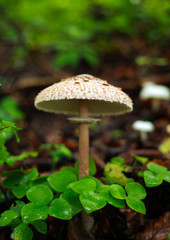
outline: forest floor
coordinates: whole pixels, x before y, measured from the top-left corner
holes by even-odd
[[[163,102],[159,111],[155,112],[152,111],[150,102],[142,102],[139,98],[142,81],[152,81],[156,83],[165,85],[170,87],[170,64],[164,67],[152,66],[139,66],[134,63],[134,52],[145,53],[148,47],[142,42],[138,40],[134,40],[130,50],[125,43],[115,52],[115,56],[107,54],[99,67],[92,69],[82,63],[79,69],[74,71],[69,69],[59,70],[51,66],[48,60],[45,56],[36,56],[34,61],[30,60],[21,67],[17,69],[12,68],[7,60],[1,66],[1,73],[5,75],[6,79],[6,83],[1,88],[1,96],[13,96],[17,98],[21,108],[25,114],[25,119],[16,124],[23,129],[19,133],[20,143],[17,143],[15,139],[10,140],[7,145],[8,149],[11,154],[19,154],[26,151],[36,151],[41,144],[54,142],[65,144],[73,153],[72,159],[63,158],[57,163],[55,171],[58,171],[61,166],[72,166],[78,157],[78,128],[76,124],[71,123],[67,120],[67,116],[50,114],[39,111],[34,108],[34,98],[40,90],[53,83],[58,81],[63,78],[76,75],[83,73],[87,73],[106,80],[111,84],[121,88],[132,98],[134,105],[134,110],[130,113],[123,115],[112,117],[103,117],[100,123],[90,128],[90,152],[96,162],[97,168],[96,177],[101,178],[103,175],[104,166],[112,157],[117,156],[124,158],[127,166],[131,166],[125,175],[136,180],[144,185],[143,178],[138,177],[137,173],[146,169],[146,165],[135,161],[133,155],[137,155],[146,157],[151,161],[155,162],[170,169],[170,159],[159,151],[159,146],[169,136],[166,127],[170,122],[170,106],[168,102]],[[167,239],[170,232],[170,204],[169,187],[168,183],[164,183],[158,187],[152,188],[146,188],[147,192],[147,197],[144,201],[147,209],[145,216],[135,212],[129,208],[119,209],[109,206],[93,214],[95,221],[92,232],[96,240],[123,240],[127,239],[132,240],[163,240]],[[35,239],[81,239],[92,239],[81,226],[78,215],[68,222],[60,220],[54,221],[52,226],[46,236],[39,235],[35,235]],[[41,174],[50,173],[51,169],[52,160],[47,152],[43,152],[37,159],[27,159],[22,162],[18,162],[11,168],[15,169],[21,167],[37,167]],[[140,139],[139,133],[132,129],[132,123],[137,120],[148,120],[154,123],[155,130],[148,134],[148,138],[144,143]],[[0,232],[0,239],[9,239],[9,232],[4,233],[4,230]],[[162,55],[170,60],[170,53],[162,51]],[[9,166],[2,166],[1,171],[11,169]],[[115,130],[117,130],[122,133],[117,135]],[[6,51],[9,51],[9,46],[6,46]],[[58,235],[56,236],[56,229],[58,229]]]

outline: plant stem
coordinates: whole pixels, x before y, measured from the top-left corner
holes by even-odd
[[[84,176],[88,176],[89,174],[89,134],[88,123],[80,123],[79,128],[79,178],[80,178]],[[84,118],[88,117],[88,100],[80,100],[79,116],[83,118]]]

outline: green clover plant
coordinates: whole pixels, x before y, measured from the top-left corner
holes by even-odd
[[[11,238],[18,240],[31,240],[33,237],[33,231],[34,229],[43,234],[47,234],[48,216],[64,220],[69,220],[77,214],[84,210],[89,214],[102,208],[109,204],[117,208],[125,208],[126,205],[135,211],[144,214],[146,213],[145,205],[142,200],[146,197],[146,192],[144,188],[141,184],[134,182],[130,182],[122,186],[117,183],[110,183],[110,185],[105,184],[94,176],[96,172],[96,166],[92,157],[90,157],[90,176],[85,176],[79,179],[78,176],[78,160],[75,164],[74,168],[66,166],[61,168],[59,172],[44,176],[39,176],[39,172],[36,168],[30,169],[18,169],[2,172],[1,176],[3,180],[1,184],[2,196],[1,200],[11,207],[2,213],[0,219],[0,227],[10,226],[12,233]],[[3,163],[14,164],[16,161],[21,160],[28,156],[36,157],[36,153],[22,154],[18,157],[10,156],[4,144],[6,143],[5,132],[7,130],[14,131],[17,137],[17,132],[18,128],[12,123],[3,121],[1,125],[0,146],[3,151],[6,152]],[[62,157],[64,153],[67,156],[71,156],[70,152],[66,147],[57,145],[51,145],[46,149],[51,150],[59,151],[58,155]],[[124,172],[126,168],[123,158],[113,158],[111,163],[120,167]],[[42,146],[41,150],[47,146]],[[1,159],[5,155],[0,155]],[[3,197],[4,190],[6,193]]]
[[[162,166],[159,165],[153,162],[151,162],[147,164],[147,170],[145,170],[143,174],[145,183],[147,187],[155,187],[160,185],[165,181],[169,183],[170,183],[170,172],[166,167]]]
[[[10,197],[15,200],[14,198],[22,200],[16,200],[9,209],[1,214],[0,221],[0,227],[10,226],[12,230],[12,235],[13,239],[18,239],[31,240],[33,236],[31,225],[38,231],[44,234],[47,232],[47,220],[48,216],[64,220],[69,220],[84,209],[89,214],[104,207],[107,203],[118,208],[124,208],[126,203],[129,207],[138,212],[144,214],[146,212],[144,203],[142,201],[146,196],[146,192],[142,185],[136,182],[128,183],[124,188],[117,184],[105,185],[98,179],[92,176],[95,173],[94,168],[94,162],[92,158],[90,159],[92,169],[91,171],[93,174],[82,178],[78,180],[77,163],[75,164],[75,168],[67,167],[63,167],[59,172],[49,175],[41,177],[38,176],[38,172],[35,168],[30,171],[20,170],[14,170],[5,172],[0,174],[5,178],[2,183],[3,187],[11,191]]]

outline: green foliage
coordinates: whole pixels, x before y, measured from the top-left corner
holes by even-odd
[[[6,226],[10,224],[14,219],[18,217],[18,214],[15,212],[11,210],[6,210],[8,211],[3,212],[0,219],[0,227]]]
[[[145,206],[141,199],[144,199],[146,196],[146,192],[142,185],[138,183],[134,182],[130,183],[129,183],[125,186],[125,190],[124,189],[124,188],[120,186],[115,184],[110,186],[111,190],[110,191],[112,196],[119,199],[125,199],[128,206],[134,210],[143,214],[147,213],[146,212]],[[126,190],[126,193],[125,191]]]
[[[145,208],[144,204],[141,200],[146,197],[146,193],[143,187],[138,183],[133,182],[126,185],[125,189],[121,186],[117,184],[105,185],[99,180],[92,176],[87,176],[77,180],[76,171],[75,169],[71,171],[69,167],[60,170],[60,171],[49,176],[39,177],[37,169],[33,169],[28,171],[24,170],[18,170],[6,171],[1,174],[4,178],[2,185],[15,195],[10,198],[23,199],[13,204],[10,209],[2,213],[0,219],[0,226],[11,226],[13,233],[12,235],[14,239],[32,239],[33,235],[32,231],[28,224],[31,224],[38,232],[45,234],[47,230],[46,218],[49,216],[64,220],[68,220],[83,210],[89,213],[96,211],[104,207],[108,203],[117,208],[124,208],[126,200],[127,205],[136,211],[145,214]],[[121,158],[119,162],[120,165],[124,164]],[[26,201],[25,200],[24,196],[28,197]]]
[[[15,156],[10,155],[10,154],[7,150],[6,145],[5,147],[6,142],[8,139],[9,133],[15,134],[17,140],[19,143],[19,139],[20,140],[18,136],[17,131],[21,129],[21,128],[18,127],[13,123],[6,121],[3,120],[0,124],[0,164],[1,166],[6,163],[7,164],[11,166],[13,166],[16,161],[21,161],[29,157],[37,157],[38,153],[37,152],[33,152],[23,153],[19,155]]]
[[[170,171],[165,167],[159,165],[153,162],[151,162],[147,164],[147,167],[148,169],[144,171],[144,180],[147,187],[154,187],[158,186],[163,183],[163,180],[169,183],[170,183]]]
[[[73,157],[72,156],[72,152],[63,144],[60,144],[53,143],[49,144],[42,144],[39,148],[39,152],[44,151],[42,150],[47,149],[53,160],[54,167],[57,162],[58,164],[59,159],[64,156],[65,156],[69,158]]]
[[[0,34],[7,42],[17,43],[14,48],[12,60],[15,62],[15,66],[21,65],[28,56],[29,51],[34,50],[40,50],[46,52],[52,51],[54,54],[52,61],[55,66],[60,67],[68,66],[75,68],[82,60],[91,66],[95,66],[100,62],[99,59],[104,51],[112,52],[117,44],[111,39],[116,33],[124,37],[137,35],[150,40],[152,43],[164,39],[169,36],[169,27],[170,23],[169,14],[170,6],[167,0],[160,1],[156,0],[139,1],[127,0],[112,1],[108,0],[84,0],[80,5],[78,0],[71,1],[42,1],[24,0],[26,1],[19,0],[17,5],[10,0],[2,0],[1,5]],[[163,63],[158,60],[158,65]]]
[[[124,172],[127,172],[129,168],[125,163],[124,159],[119,157],[114,157],[105,165],[104,172],[104,179],[107,183],[111,184],[113,183],[117,183],[123,186],[124,186],[128,183],[132,181],[133,181],[133,179],[127,178]]]
[[[79,199],[79,194],[70,189],[66,189],[60,196],[61,199],[65,199],[69,204],[72,210],[72,214],[73,216],[77,214],[83,210],[83,207]]]
[[[69,171],[68,172],[66,171],[62,171],[58,173],[55,173],[49,176],[48,181],[52,188],[57,191],[59,192],[63,192],[66,189],[67,185],[77,180],[77,179],[76,175]]]
[[[45,221],[41,220],[36,220],[38,221],[35,221],[31,223],[35,228],[37,231],[43,234],[46,234],[47,232],[47,223]]]
[[[137,64],[143,66],[143,65],[150,66],[155,66],[153,65],[160,66],[166,66],[168,64],[167,60],[163,58],[151,57],[147,56],[149,57],[145,56],[140,56],[135,59],[135,60]]]
[[[27,204],[23,207],[21,212],[22,220],[25,223],[30,223],[37,220],[43,220],[47,218],[48,212],[48,207],[45,205],[38,205],[34,203],[29,203]]]
[[[48,210],[49,215],[60,219],[67,220],[71,219],[72,217],[72,211],[71,207],[68,202],[64,199],[54,199],[49,207],[49,212]]]
[[[163,141],[159,147],[159,151],[168,157],[169,155],[170,157],[170,138],[167,138],[167,139]]]
[[[111,132],[111,136],[114,138],[120,138],[125,136],[125,132],[121,129],[117,129]]]
[[[29,228],[27,224],[23,223],[21,223],[21,224],[14,228],[13,235],[12,233],[12,238],[16,240],[31,240],[33,236],[32,230]]]
[[[25,195],[27,191],[31,186],[32,181],[35,180],[38,175],[38,173],[37,169],[34,169],[29,172],[25,171],[24,170],[19,172],[18,170],[17,172],[15,171],[16,170],[7,172],[8,174],[4,180],[3,179],[2,185],[7,188],[11,189],[11,190],[15,197],[16,197],[19,199],[20,199],[25,196]],[[5,177],[5,173],[1,174]]]
[[[96,189],[96,182],[92,179],[82,179],[82,180],[75,182],[72,183],[67,186],[67,187],[72,189],[75,192],[81,194],[79,193],[93,191]]]
[[[27,198],[36,205],[40,205],[39,206],[48,204],[53,198],[53,194],[51,190],[47,187],[43,185],[37,185],[32,187],[26,192],[26,194]]]
[[[141,156],[137,155],[133,155],[134,159],[142,164],[145,164],[149,159],[146,157]]]
[[[0,121],[2,121],[4,119],[8,121],[14,122],[18,120],[22,120],[24,118],[24,114],[19,107],[19,103],[18,102],[15,98],[9,97],[4,97],[0,102]]]
[[[93,212],[100,209],[104,207],[107,203],[104,197],[98,193],[96,193],[92,191],[85,191],[80,194],[80,200],[86,212],[89,213]]]
[[[2,134],[2,140],[1,139],[0,142],[2,141],[2,145],[3,143],[4,145],[7,139],[7,134],[10,133],[15,134],[17,141],[19,142],[20,140],[17,134],[17,131],[21,129],[22,128],[17,127],[14,123],[8,121],[2,120],[0,124],[0,131],[3,131],[1,132]]]
[[[1,173],[3,180],[1,184],[6,190],[7,194],[2,199],[3,202],[8,196],[13,203],[9,210],[4,211],[1,215],[0,220],[0,227],[11,226],[13,239],[19,239],[28,240],[33,238],[33,233],[29,225],[31,225],[38,231],[43,234],[46,234],[47,230],[47,226],[46,219],[50,216],[64,220],[68,220],[83,210],[89,213],[96,211],[104,207],[108,203],[117,208],[125,208],[125,203],[133,209],[138,212],[145,214],[145,208],[144,204],[141,200],[145,198],[146,194],[145,191],[141,185],[137,183],[130,183],[125,186],[125,189],[121,186],[117,184],[113,184],[109,186],[104,185],[101,181],[93,176],[96,172],[96,166],[92,157],[89,158],[90,166],[90,176],[86,176],[78,180],[78,163],[76,163],[74,168],[68,167],[63,167],[59,172],[44,176],[39,176],[38,170],[35,168],[28,170],[20,169],[12,170]],[[5,147],[6,138],[5,131],[14,131],[16,135],[18,128],[13,124],[9,122],[3,121],[1,125],[0,146],[2,150],[0,150],[6,154],[4,162],[13,165],[16,161],[20,161],[29,156],[36,157],[38,153],[24,153],[18,156],[10,156]],[[64,155],[71,157],[70,151],[63,145],[52,144],[47,146],[45,145],[40,147],[39,152],[45,148],[56,152],[57,158]],[[118,157],[111,160],[111,164],[115,165],[125,171],[126,167],[123,159]],[[60,153],[57,155],[57,150]]]

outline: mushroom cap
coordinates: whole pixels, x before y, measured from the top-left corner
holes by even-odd
[[[53,84],[53,85],[46,88],[39,93],[35,99],[35,107],[40,110],[48,112],[58,113],[73,114],[79,114],[79,100],[88,100],[88,107],[89,115],[99,116],[100,115],[114,115],[123,113],[131,111],[133,108],[132,100],[119,88],[115,87],[111,85],[105,80],[100,79],[87,74],[82,74],[62,80],[58,83]]]
[[[152,123],[148,121],[146,121],[138,120],[134,122],[132,126],[134,130],[136,130],[142,132],[152,132],[154,131],[154,127],[153,123]]]
[[[144,100],[151,99],[151,98],[154,99],[166,100],[170,100],[170,91],[168,87],[161,85],[156,84],[152,82],[148,82],[146,83],[145,83],[143,88],[142,89],[140,93],[140,99]]]

